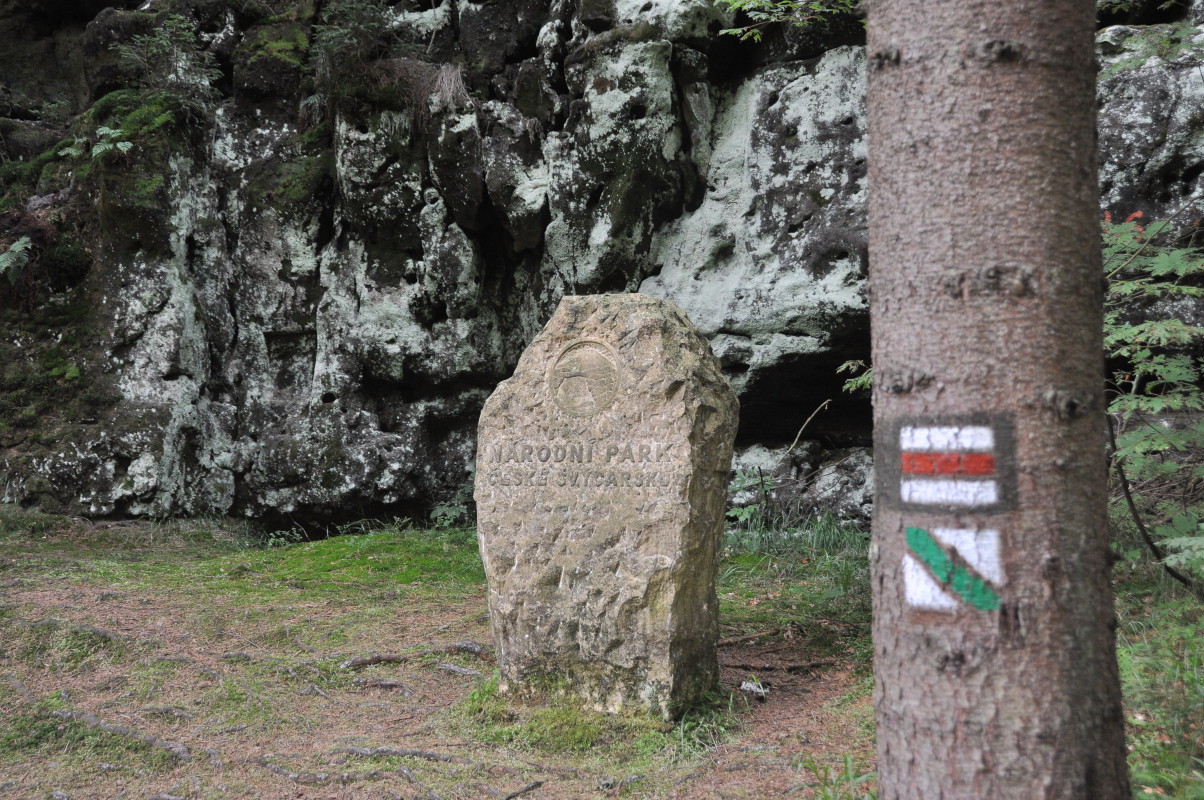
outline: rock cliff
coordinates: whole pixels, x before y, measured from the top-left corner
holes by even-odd
[[[93,515],[236,514],[296,521],[412,511],[452,494],[471,479],[476,419],[485,399],[566,294],[637,291],[675,301],[707,337],[741,399],[740,444],[768,467],[820,403],[833,400],[806,428],[807,447],[781,469],[836,480],[845,512],[864,513],[866,456],[869,402],[841,395],[837,365],[868,353],[863,63],[858,20],[836,20],[820,32],[774,31],[760,46],[717,35],[731,20],[708,0],[331,0],[290,4],[268,0],[149,0],[143,4],[1,0],[0,23],[12,33],[0,58],[0,246],[28,237],[30,257],[0,282],[0,500],[56,511]],[[1101,176],[1105,208],[1165,216],[1198,191],[1204,164],[1203,81],[1190,47],[1168,54],[1147,46],[1149,28],[1111,27],[1101,31]],[[153,44],[167,41],[172,59],[154,61]]]

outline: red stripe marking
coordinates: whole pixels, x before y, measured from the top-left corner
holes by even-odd
[[[995,459],[993,455],[980,453],[963,454],[962,461],[962,473],[970,475],[990,475],[995,473]]]
[[[901,456],[901,469],[904,474],[915,475],[972,475],[979,476],[995,474],[995,460],[993,455],[982,453],[947,453],[903,452]]]

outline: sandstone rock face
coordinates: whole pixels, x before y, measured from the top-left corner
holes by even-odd
[[[718,681],[715,576],[739,404],[708,345],[675,304],[640,295],[565,296],[549,323],[523,354],[513,377],[502,383],[486,403],[479,424],[476,485],[479,543],[489,583],[489,607],[503,691],[533,682],[565,687],[596,707],[614,711],[634,705],[666,714],[700,699]]]
[[[233,514],[296,521],[373,514],[417,515],[471,481],[476,421],[485,400],[566,295],[637,291],[676,302],[707,338],[742,402],[741,447],[783,448],[824,400],[834,401],[807,425],[808,468],[795,465],[806,500],[829,495],[821,467],[869,443],[869,401],[842,394],[838,364],[867,357],[864,60],[857,20],[827,41],[771,28],[760,46],[716,35],[732,18],[710,0],[500,0],[386,4],[387,42],[340,102],[315,94],[314,47],[323,3],[270,15],[263,4],[209,0],[0,0],[0,27],[14,31],[0,59],[0,248],[27,234],[35,244],[31,269],[48,287],[37,303],[0,316],[0,501],[81,515]],[[1167,29],[1143,17],[1099,32],[1101,201],[1117,220],[1141,210],[1146,221],[1164,218],[1204,191],[1204,84],[1191,51],[1158,49]],[[169,13],[182,13],[225,73],[209,108],[140,97],[112,48],[150,31]],[[86,154],[100,126],[131,131],[128,159],[61,155],[78,138]],[[1204,319],[1198,302],[1166,310],[1187,320]],[[833,508],[864,507],[857,490]],[[1198,214],[1184,212],[1175,225],[1191,228]]]

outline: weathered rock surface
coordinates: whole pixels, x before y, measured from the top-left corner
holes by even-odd
[[[717,683],[718,605],[715,580],[739,404],[706,341],[674,304],[638,294],[566,296],[545,328],[524,352],[513,377],[501,383],[486,403],[479,424],[476,484],[479,542],[489,584],[489,606],[503,692],[527,685],[564,687],[601,709],[650,708],[665,714],[698,701]]]
[[[566,294],[636,291],[673,300],[696,321],[742,400],[741,445],[787,444],[824,399],[834,401],[807,426],[806,437],[831,453],[868,444],[869,402],[840,393],[839,363],[867,356],[863,71],[858,24],[834,28],[826,45],[807,34],[772,32],[760,47],[715,35],[730,22],[710,0],[501,0],[390,5],[388,41],[338,99],[316,94],[312,6],[272,17],[257,4],[207,0],[63,3],[58,0],[0,0],[0,22],[16,33],[0,55],[1,247],[27,234],[35,244],[25,282],[0,299],[13,307],[0,326],[0,500],[77,514],[236,514],[294,519],[405,512],[450,495],[472,478],[475,421],[484,401]],[[1204,81],[1197,66],[1202,39],[1167,62],[1150,43],[1165,27],[1112,27],[1101,33],[1100,141],[1102,204],[1120,219],[1137,210],[1156,220],[1199,195],[1204,163]],[[223,73],[211,107],[122,88],[131,79],[110,48],[152,30],[166,13],[184,14]],[[122,130],[132,147],[126,156],[87,157],[101,126]],[[81,156],[60,155],[79,139]]]

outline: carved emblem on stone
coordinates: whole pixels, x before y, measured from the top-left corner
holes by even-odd
[[[672,716],[705,697],[717,684],[718,599],[715,590],[717,554],[722,538],[727,483],[738,416],[738,402],[706,340],[676,305],[643,294],[566,296],[544,330],[529,344],[513,374],[486,402],[479,421],[475,486],[479,542],[489,588],[490,621],[497,647],[498,691],[554,685],[600,710],[642,709]]]
[[[550,372],[548,381],[554,401],[561,410],[576,416],[590,416],[608,407],[613,401],[619,388],[620,378],[615,356],[612,350],[602,342],[590,340],[579,340],[568,345],[557,358]]]

